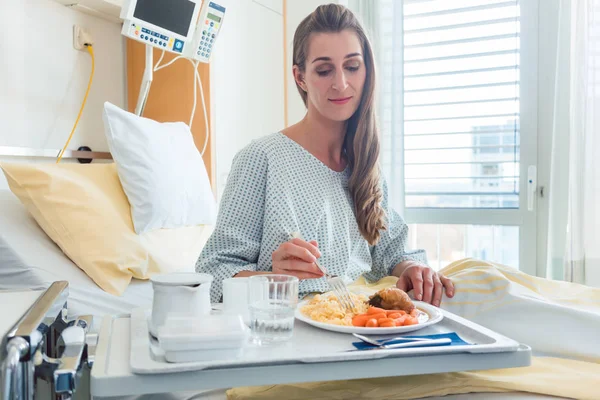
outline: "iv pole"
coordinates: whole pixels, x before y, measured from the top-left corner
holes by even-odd
[[[146,44],[145,53],[145,68],[135,110],[135,115],[142,116],[146,103],[153,78],[153,46]]]

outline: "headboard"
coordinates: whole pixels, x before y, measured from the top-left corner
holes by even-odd
[[[0,157],[15,157],[38,158],[57,158],[61,150],[47,149],[41,149],[22,147],[0,146]],[[75,150],[66,150],[62,158],[72,159],[77,158],[80,163],[88,163],[95,159],[112,159],[110,152],[100,152],[94,151],[86,146],[82,146]]]
[[[61,150],[59,149],[41,149],[24,147],[0,146],[0,161],[20,161],[43,162],[48,162],[52,159],[56,160]],[[75,150],[66,150],[63,155],[62,159],[72,161],[75,159],[80,163],[90,163],[94,160],[112,160],[112,155],[108,152],[102,152],[94,151],[90,148],[86,146],[82,146]],[[7,190],[8,186],[3,173],[0,172],[0,190]]]

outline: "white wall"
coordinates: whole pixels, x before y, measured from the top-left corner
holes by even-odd
[[[95,74],[89,97],[70,148],[87,145],[95,150],[106,151],[107,147],[102,128],[101,109],[103,102],[108,100],[120,106],[125,104],[125,69],[122,38],[119,25],[69,9],[51,0],[1,0],[0,5],[0,25],[3,38],[0,43],[0,145],[55,149],[62,148],[72,129],[87,87],[91,68],[91,59],[88,53],[75,50],[73,46],[72,30],[74,24],[79,24],[89,30],[93,36],[96,59]]]
[[[79,111],[87,86],[91,69],[91,59],[88,53],[75,50],[72,45],[72,30],[75,23],[91,31],[96,57],[94,79],[85,108],[69,148],[74,149],[84,144],[98,151],[108,151],[104,137],[101,113],[103,101],[110,101],[122,108],[125,104],[125,76],[124,49],[119,25],[69,9],[52,0],[1,0],[0,5],[0,28],[3,38],[0,42],[0,146],[30,147],[40,149],[57,149],[62,148],[70,133]],[[4,175],[0,173],[0,189],[6,188]]]
[[[227,10],[211,63],[213,115],[216,157],[216,185],[219,198],[221,194],[235,154],[254,139],[279,131],[284,127],[283,74],[283,21],[281,0],[230,0],[223,3]]]
[[[297,90],[292,73],[293,41],[295,30],[303,19],[316,9],[319,5],[331,3],[339,3],[344,4],[348,2],[342,0],[338,1],[332,0],[328,1],[320,0],[287,0],[287,22],[286,26],[287,44],[287,60],[286,77],[288,88],[288,124],[292,125],[301,120],[306,113],[306,109]]]

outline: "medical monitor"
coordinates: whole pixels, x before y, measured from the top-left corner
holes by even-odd
[[[200,12],[197,29],[190,46],[186,49],[185,56],[191,59],[197,60],[201,62],[208,63],[213,51],[224,20],[226,10],[225,7],[213,1],[205,0]]]
[[[121,17],[124,21],[122,34],[133,39],[173,53],[183,54],[193,37],[202,3],[202,0],[126,0],[122,8]]]

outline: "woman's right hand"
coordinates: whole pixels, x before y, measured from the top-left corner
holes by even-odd
[[[314,263],[321,255],[316,241],[307,242],[301,239],[296,238],[280,245],[272,254],[272,272],[276,274],[283,274],[296,276],[300,279],[314,279],[321,278],[324,274]]]

